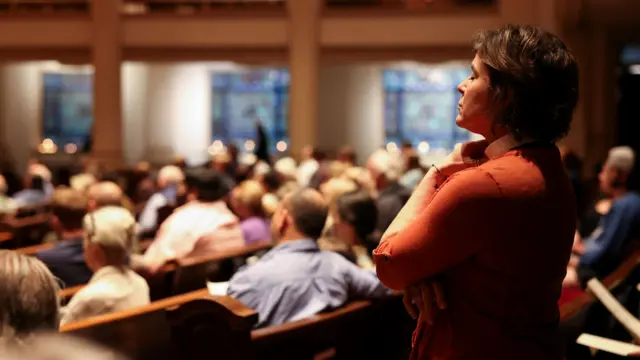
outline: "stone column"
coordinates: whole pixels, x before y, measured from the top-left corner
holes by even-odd
[[[289,114],[289,136],[291,140],[290,149],[293,156],[298,156],[302,148],[307,145],[315,145],[316,141],[318,122],[318,90],[321,12],[324,2],[323,0],[287,0],[289,19],[288,35],[289,43],[289,69],[291,76]]]
[[[93,144],[92,153],[93,157],[103,164],[114,167],[123,165],[122,103],[121,74],[122,51],[121,46],[121,31],[120,0],[101,0],[92,2],[92,20],[93,32],[92,53],[94,69],[94,102]]]

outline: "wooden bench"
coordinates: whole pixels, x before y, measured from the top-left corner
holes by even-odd
[[[39,252],[42,251],[47,250],[52,248],[55,244],[54,242],[51,242],[47,243],[24,247],[16,249],[14,250],[22,254],[26,255],[33,256]]]
[[[41,244],[45,237],[51,230],[49,219],[49,215],[45,213],[23,218],[19,218],[11,217],[4,220],[3,224],[7,227],[7,231],[12,233],[12,239],[0,243],[0,246],[6,249],[15,249],[34,245]]]
[[[248,246],[219,252],[211,255],[194,257],[178,261],[173,261],[164,265],[156,274],[149,274],[139,270],[140,274],[147,280],[150,290],[150,296],[152,301],[158,300],[200,289],[206,286],[207,281],[228,281],[240,265],[244,264],[247,258],[268,250],[272,246],[272,242],[263,242]],[[75,287],[64,289],[59,294],[64,304],[73,296],[85,286],[80,285]],[[23,249],[29,251],[34,251],[37,247]]]
[[[560,333],[564,340],[567,346],[567,357],[579,357],[587,354],[587,349],[574,343],[581,333],[594,331],[593,327],[600,327],[596,324],[602,324],[603,319],[609,316],[599,303],[596,297],[589,292],[584,292],[576,298],[560,307]],[[602,283],[609,292],[616,294],[623,290],[622,288],[628,283],[628,279],[640,268],[640,250],[634,250],[618,267],[615,271],[603,279]]]
[[[189,334],[198,335],[205,334],[214,336],[219,333],[235,339],[234,344],[250,342],[249,331],[257,321],[257,313],[247,308],[239,302],[229,297],[211,297],[206,289],[198,291],[154,302],[147,306],[133,310],[96,317],[64,326],[60,331],[92,340],[117,350],[133,359],[140,360],[189,359],[188,353],[183,352],[185,327],[191,328]],[[230,344],[213,337],[199,337],[200,341],[207,345],[207,352],[199,354],[201,356],[210,352],[217,358],[225,358],[217,356],[222,352],[227,353],[232,349],[226,349]],[[196,323],[191,324],[192,316],[196,319]],[[239,354],[244,348],[234,349]],[[183,314],[186,309],[189,314],[188,318]],[[234,359],[245,358],[233,356]]]
[[[333,353],[344,359],[373,358],[398,352],[407,353],[410,347],[410,329],[413,325],[404,311],[400,296],[374,301],[354,301],[337,310],[320,314],[304,320],[256,330],[252,330],[258,320],[258,314],[232,298],[225,296],[211,296],[205,289],[155,302],[145,307],[125,312],[97,317],[65,326],[60,331],[90,339],[119,351],[137,360],[188,359],[202,358],[206,353],[216,358],[245,360],[252,359],[311,359],[320,354]]]

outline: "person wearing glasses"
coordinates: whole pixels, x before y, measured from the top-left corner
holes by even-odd
[[[63,310],[61,325],[104,314],[122,311],[150,304],[149,289],[146,280],[132,270],[129,265],[129,257],[135,237],[136,225],[134,217],[123,207],[108,206],[85,215],[83,225],[85,232],[84,246],[85,250],[85,260],[88,266],[94,273],[89,283],[72,298],[67,307]]]

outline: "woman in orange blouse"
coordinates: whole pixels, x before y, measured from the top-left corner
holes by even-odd
[[[555,142],[567,134],[578,97],[578,70],[575,58],[559,38],[536,27],[526,26],[507,26],[498,30],[480,32],[475,41],[471,76],[459,85],[461,96],[457,126],[484,136],[486,140],[458,146],[443,164],[430,170],[384,236],[374,255],[380,280],[392,289],[405,290],[405,302],[411,315],[418,315],[411,307],[418,306],[420,318],[413,339],[412,359],[527,360],[560,360],[563,354],[562,344],[557,339],[559,312],[557,303],[571,250],[576,221],[575,201],[570,182],[564,170]]]

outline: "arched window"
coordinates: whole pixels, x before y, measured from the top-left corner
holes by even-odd
[[[288,71],[284,69],[261,69],[236,72],[213,72],[212,77],[212,141],[219,140],[227,144],[234,143],[241,149],[252,151],[251,140],[256,139],[256,121],[262,124],[269,139],[270,150],[275,152],[277,142],[282,141],[288,142],[288,113],[290,77]]]
[[[43,105],[42,109],[43,135],[44,139],[50,139],[61,148],[68,144],[74,144],[79,148],[83,147],[91,132],[93,120],[93,75],[88,73],[77,74],[67,73],[43,73]]]
[[[452,150],[456,143],[468,141],[471,135],[468,131],[458,128],[455,123],[458,102],[461,97],[456,88],[460,82],[470,75],[470,71],[467,66],[442,65],[444,66],[409,69],[388,69],[383,72],[383,81],[385,96],[385,123],[386,141],[397,145],[406,141],[410,142],[424,152],[443,152]]]

